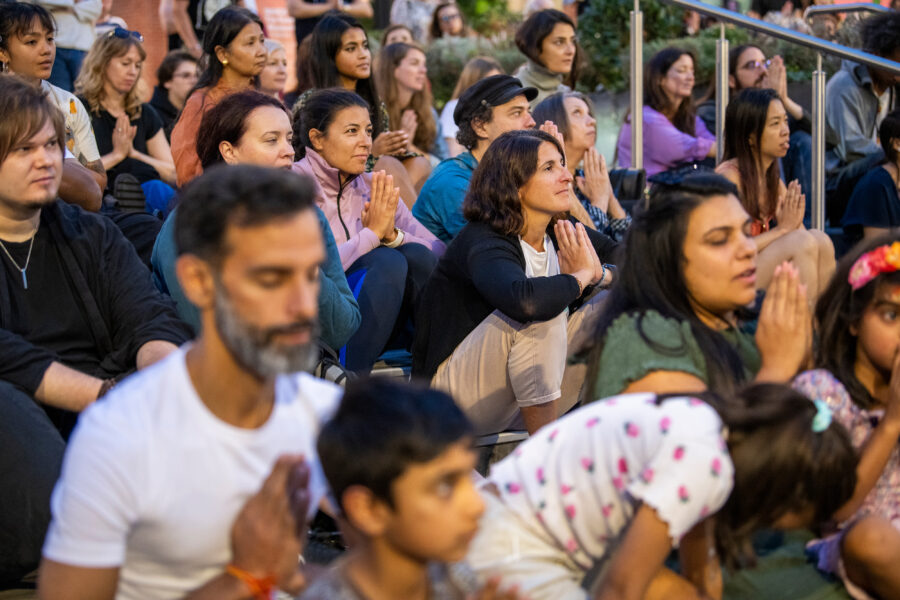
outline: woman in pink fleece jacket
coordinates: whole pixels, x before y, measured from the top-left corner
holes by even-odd
[[[317,203],[329,221],[348,278],[360,272],[358,300],[363,322],[342,353],[346,367],[352,371],[368,372],[379,355],[388,347],[409,347],[412,340],[413,313],[419,293],[446,247],[414,218],[404,203],[399,200],[399,192],[391,177],[380,171],[371,175],[364,173],[372,142],[372,130],[367,103],[358,94],[334,88],[314,92],[294,118],[295,148],[302,159],[293,164],[294,171],[312,176],[318,185]]]

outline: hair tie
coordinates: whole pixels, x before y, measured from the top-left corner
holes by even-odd
[[[811,430],[816,433],[822,433],[829,427],[832,421],[832,412],[827,403],[822,400],[813,400],[817,411],[812,421]]]
[[[895,242],[889,245],[883,245],[864,254],[855,261],[849,272],[848,281],[854,291],[863,287],[880,274],[894,272],[900,270],[900,242]]]

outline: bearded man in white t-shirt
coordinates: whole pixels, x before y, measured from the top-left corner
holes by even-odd
[[[319,425],[334,412],[340,389],[302,372],[314,366],[319,265],[326,255],[313,203],[313,183],[293,173],[245,165],[213,168],[185,190],[176,222],[177,274],[187,297],[201,310],[202,332],[198,339],[154,366],[123,382],[83,414],[65,456],[62,474],[52,497],[53,520],[45,543],[39,579],[39,596],[48,599],[252,598],[270,595],[275,588],[296,594],[305,584],[298,560],[306,521],[321,499],[326,485],[314,450]]]

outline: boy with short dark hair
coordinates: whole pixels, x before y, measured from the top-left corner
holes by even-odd
[[[464,565],[452,563],[462,560],[475,533],[484,506],[472,479],[475,457],[472,425],[446,393],[418,386],[398,383],[380,377],[349,384],[336,415],[322,428],[317,445],[322,466],[345,524],[352,529],[355,538],[351,550],[301,596],[301,600],[374,600],[402,598],[406,600],[452,600],[467,598],[477,589],[474,576]],[[498,592],[495,580],[476,596],[485,599],[515,599],[517,591]]]

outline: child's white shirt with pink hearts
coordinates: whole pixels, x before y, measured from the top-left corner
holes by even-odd
[[[626,394],[591,403],[546,426],[492,468],[489,478],[499,489],[503,502],[529,526],[568,554],[578,564],[587,570],[616,544],[641,503],[648,504],[667,525],[674,547],[697,522],[721,509],[733,486],[733,467],[723,436],[723,425],[717,413],[707,404],[691,397],[670,398],[658,404],[655,394]]]

